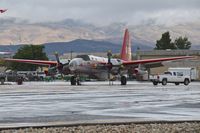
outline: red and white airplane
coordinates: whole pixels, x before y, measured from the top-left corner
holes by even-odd
[[[126,85],[127,81],[127,74],[131,71],[136,74],[144,74],[146,71],[146,69],[156,67],[163,66],[161,62],[167,61],[171,61],[176,60],[194,58],[191,56],[184,56],[165,58],[148,59],[138,60],[132,60],[131,57],[131,46],[129,32],[127,28],[125,31],[123,43],[121,51],[121,58],[119,59],[115,58],[111,58],[112,56],[111,52],[108,52],[107,57],[108,58],[91,55],[80,55],[66,63],[64,63],[60,62],[58,55],[56,53],[56,60],[58,61],[49,61],[37,60],[15,59],[4,59],[7,61],[18,62],[34,64],[43,65],[48,65],[49,69],[48,74],[55,73],[55,69],[56,70],[62,74],[67,75],[69,74],[74,76],[71,76],[71,85],[78,85],[79,83],[78,77],[81,75],[88,75],[92,77],[96,77],[97,79],[104,80],[109,80],[112,78],[110,77],[115,77],[120,76],[121,81],[121,85]]]
[[[7,9],[0,9],[0,13],[3,13],[7,11]]]

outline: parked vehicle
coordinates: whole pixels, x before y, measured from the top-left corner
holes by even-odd
[[[44,72],[30,71],[18,71],[17,74],[24,75],[28,81],[43,81],[46,76]]]
[[[26,79],[24,75],[20,74],[16,73],[18,72],[10,71],[8,71],[4,74],[6,74],[6,77],[7,81],[14,82],[18,82],[20,80],[24,81]]]
[[[46,76],[45,72],[37,72],[37,75],[40,81],[43,81],[44,80]]]
[[[20,75],[15,72],[11,71],[7,71],[7,72],[0,73],[0,84],[2,84],[3,85],[5,81],[17,82],[17,84],[21,85],[25,79],[23,75]]]
[[[172,68],[168,68],[168,71],[171,71],[182,72],[184,76],[186,75],[190,76],[191,81],[197,80],[199,77],[198,76],[198,72],[196,68],[188,67],[174,67]]]
[[[6,74],[4,73],[0,73],[0,84],[3,85],[6,79]]]
[[[152,81],[154,85],[158,85],[158,83],[162,83],[162,85],[167,85],[167,83],[175,83],[175,85],[179,85],[181,83],[185,84],[183,85],[188,85],[191,81],[191,77],[188,75],[184,75],[183,72],[172,71],[169,71],[165,72],[166,73],[160,75],[156,75],[150,76],[150,81]]]

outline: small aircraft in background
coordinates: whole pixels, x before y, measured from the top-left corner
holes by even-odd
[[[7,9],[0,9],[0,13],[3,13],[7,11]]]
[[[56,58],[56,61],[33,60],[19,59],[3,59],[6,61],[18,62],[25,63],[43,65],[48,65],[50,69],[46,73],[50,75],[54,73],[56,69],[61,75],[72,75],[70,81],[72,86],[73,85],[80,85],[80,81],[79,79],[80,75],[89,75],[90,77],[94,77],[101,80],[112,80],[113,77],[120,77],[121,83],[121,85],[126,85],[127,83],[127,76],[130,71],[135,74],[144,74],[148,68],[158,67],[163,66],[161,62],[167,61],[171,61],[176,60],[194,58],[191,56],[182,56],[176,57],[162,58],[150,59],[136,60],[132,60],[131,52],[131,48],[130,37],[128,29],[125,30],[125,31],[122,48],[121,50],[120,59],[114,58],[112,58],[112,54],[110,51],[107,53],[107,57],[108,58],[91,55],[79,55],[75,58],[66,63],[61,63],[57,53],[55,54]]]

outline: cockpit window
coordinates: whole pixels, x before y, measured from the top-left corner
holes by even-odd
[[[83,59],[81,58],[75,58],[71,60],[69,64],[70,67],[74,67],[80,65],[83,61]]]
[[[90,59],[88,55],[77,55],[76,59],[77,58],[81,58],[86,61],[89,61]]]

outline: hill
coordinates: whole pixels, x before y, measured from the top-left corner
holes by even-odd
[[[149,47],[154,47],[156,40],[160,39],[162,33],[169,31],[173,39],[180,36],[187,36],[194,46],[200,46],[200,38],[198,37],[200,33],[200,22],[187,23],[180,25],[167,26],[163,25],[157,25],[153,23],[148,23],[137,25],[128,25],[121,23],[115,23],[105,26],[101,26],[85,23],[81,21],[77,21],[69,19],[57,22],[32,23],[27,21],[14,18],[1,19],[1,17],[0,22],[0,45],[8,45],[13,44],[11,45],[28,44],[41,44],[55,42],[68,42],[79,39],[89,40],[108,41],[115,44],[121,44],[124,31],[124,29],[128,27],[131,34],[132,43],[136,45],[138,44]]]
[[[98,41],[90,40],[78,39],[73,41],[67,42],[55,42],[42,44],[45,46],[45,51],[50,58],[51,58],[51,56],[56,50],[59,54],[70,53],[70,51],[72,51],[78,53],[89,53],[102,52],[106,52],[109,50],[110,50],[114,53],[119,53],[121,49],[122,44],[117,44],[106,41]],[[23,45],[4,45],[0,46],[1,51],[10,51],[14,53]],[[132,48],[132,51],[136,51],[136,50],[139,46],[141,49],[145,49],[147,50],[152,49],[152,47],[148,47],[144,45],[140,44],[134,44]]]

